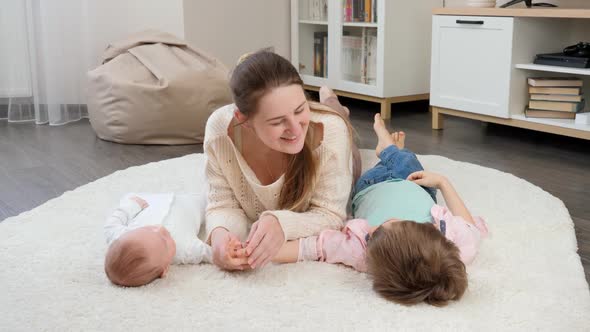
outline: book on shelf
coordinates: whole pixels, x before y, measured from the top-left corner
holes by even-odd
[[[378,0],[343,0],[343,22],[356,22],[375,23],[377,16],[377,10],[376,6]]]
[[[528,82],[529,86],[538,87],[579,87],[583,86],[583,82],[580,78],[574,77],[529,77]]]
[[[345,0],[344,5],[344,14],[343,21],[346,22],[352,22],[352,1],[354,0]]]
[[[531,94],[530,96],[530,100],[549,101],[553,101],[574,102],[578,102],[582,101],[582,96],[580,95],[570,95],[548,94]]]
[[[582,102],[569,102],[553,101],[549,101],[529,100],[529,109],[552,111],[571,112],[575,113],[580,111],[585,107],[585,102],[582,98]]]
[[[525,108],[525,117],[530,118],[545,118],[568,119],[575,119],[577,113],[573,112],[551,111],[542,110],[538,110],[527,108]]]
[[[314,39],[313,68],[314,76],[321,77],[327,77],[327,65],[328,33],[324,31],[315,31],[314,34]]]
[[[327,0],[302,0],[302,7],[300,7],[301,12],[307,14],[307,19],[317,21],[327,21]]]
[[[581,88],[579,87],[535,87],[529,86],[529,93],[532,94],[548,94],[571,95],[580,95],[581,93]]]

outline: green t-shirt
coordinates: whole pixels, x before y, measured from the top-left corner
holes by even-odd
[[[371,226],[378,226],[388,220],[393,218],[403,220],[409,220],[421,223],[432,222],[430,210],[435,203],[430,195],[420,186],[410,181],[399,179],[392,179],[368,187],[354,196],[352,204],[353,213],[355,218],[359,218],[366,219]]]

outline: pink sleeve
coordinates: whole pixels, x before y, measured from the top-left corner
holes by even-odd
[[[366,272],[366,242],[365,238],[369,231],[369,225],[365,220],[359,219],[355,219],[348,222],[341,231],[329,230],[322,231],[319,236],[317,244],[318,244],[319,260],[334,264],[339,263],[352,267],[358,271]]]
[[[459,248],[461,260],[466,264],[472,263],[476,255],[481,238],[487,236],[488,232],[487,226],[483,218],[479,217],[474,217],[474,224],[469,223],[461,217],[455,216],[446,208],[439,205],[434,205],[431,210],[433,222],[439,230],[444,231],[445,237],[451,241]],[[441,230],[441,220],[445,222]]]

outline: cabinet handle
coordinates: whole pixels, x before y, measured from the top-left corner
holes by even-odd
[[[482,20],[476,20],[478,21],[472,20],[456,20],[456,23],[459,24],[464,24],[479,25],[483,25],[484,23],[484,21]]]

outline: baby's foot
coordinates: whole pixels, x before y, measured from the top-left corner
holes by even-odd
[[[385,126],[385,124],[379,113],[376,113],[374,119],[374,130],[377,135],[378,141],[375,151],[378,157],[382,151],[389,146],[395,144],[394,138],[388,131]]]
[[[405,138],[406,136],[404,132],[402,131],[398,132],[395,132],[391,134],[392,140],[393,138],[393,144],[395,144],[398,148],[399,149],[403,149],[405,146]]]

